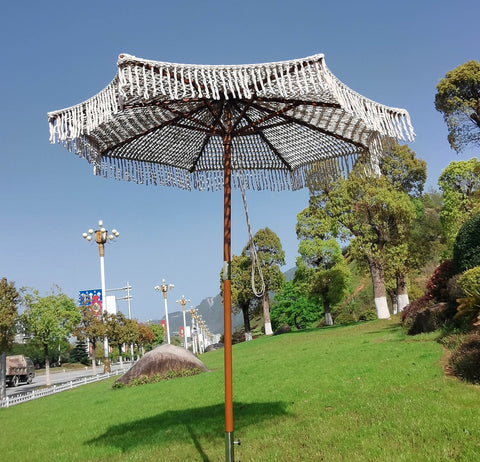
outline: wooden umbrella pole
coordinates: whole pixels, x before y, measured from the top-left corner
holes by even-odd
[[[225,387],[225,426],[226,438],[225,442],[226,462],[233,462],[234,447],[233,434],[233,403],[232,380],[232,340],[231,317],[231,212],[231,144],[232,140],[231,131],[231,113],[227,110],[227,128],[223,138],[224,150],[224,256],[223,279],[224,325],[224,365]]]

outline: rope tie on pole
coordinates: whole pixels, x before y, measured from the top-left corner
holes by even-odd
[[[253,238],[252,236],[250,223],[248,213],[246,198],[243,170],[239,170],[240,175],[240,179],[239,183],[244,207],[245,214],[249,240],[252,265],[251,277],[252,291],[256,297],[260,297],[264,294],[265,290],[265,284],[263,274],[261,267],[260,262]],[[257,269],[261,282],[260,290],[257,289],[255,282],[255,268]]]

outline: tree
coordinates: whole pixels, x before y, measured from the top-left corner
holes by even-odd
[[[438,181],[439,186],[443,193],[443,207],[440,216],[445,235],[448,256],[450,257],[453,249],[453,244],[458,232],[463,224],[472,216],[480,211],[480,163],[475,157],[467,161],[461,161],[451,162],[442,172]]]
[[[80,315],[80,321],[74,330],[74,334],[79,341],[87,340],[92,351],[91,356],[92,370],[93,374],[96,374],[96,346],[98,342],[103,340],[106,332],[103,320],[99,315],[99,314],[93,311],[91,305],[83,305],[78,308]]]
[[[107,313],[104,320],[105,322],[106,335],[110,344],[118,346],[119,359],[121,367],[123,367],[123,358],[122,353],[123,345],[128,342],[129,339],[127,318],[120,312],[116,313]]]
[[[154,335],[153,339],[150,346],[152,348],[159,345],[163,344],[165,335],[165,328],[160,324],[150,324],[150,328]]]
[[[324,240],[317,238],[301,240],[299,244],[299,251],[300,257],[297,258],[297,268],[294,280],[305,282],[308,288],[308,296],[321,299],[324,311],[326,325],[333,325],[333,320],[331,310],[332,307],[342,301],[348,291],[349,284],[351,279],[351,273],[342,254],[340,247],[335,239],[328,239]]]
[[[395,190],[403,192],[414,198],[420,198],[422,195],[427,176],[427,165],[425,161],[416,157],[416,153],[410,149],[408,145],[402,145],[391,140],[388,140],[383,143],[384,156],[380,160],[380,168],[382,175],[386,176],[390,181]]]
[[[373,285],[375,307],[379,318],[386,318],[390,316],[386,297],[385,276],[386,263],[400,266],[403,262],[405,249],[399,254],[399,246],[404,240],[405,232],[412,221],[415,213],[413,205],[407,194],[396,190],[386,176],[377,176],[366,173],[361,165],[358,163],[347,179],[339,179],[335,185],[329,185],[311,195],[308,213],[317,215],[312,224],[319,222],[335,236],[345,240],[350,240],[350,252],[353,257],[368,264]],[[387,251],[390,247],[390,261],[387,257]],[[397,255],[393,251],[396,245]]]
[[[417,159],[415,153],[408,146],[386,141],[383,145],[384,154],[379,163],[382,176],[369,173],[369,168],[360,162],[354,167],[348,178],[312,183],[309,209],[301,213],[297,226],[297,236],[322,237],[334,236],[350,242],[350,254],[360,262],[366,262],[372,278],[376,311],[380,318],[390,317],[386,296],[388,291],[396,306],[401,310],[408,302],[407,281],[412,259],[410,227],[415,217],[414,199],[421,197],[426,176],[426,164],[422,159]]]
[[[453,257],[453,262],[455,270],[457,274],[464,272],[475,267],[480,267],[480,213],[471,217],[462,227],[458,233],[454,244]]]
[[[455,68],[454,70],[447,72],[446,76],[437,84],[437,92],[435,98],[435,106],[438,111],[443,113],[444,119],[448,128],[448,140],[451,146],[455,151],[460,152],[470,145],[480,145],[480,62],[471,60]]]
[[[88,365],[89,360],[87,350],[87,344],[83,341],[77,341],[77,342],[70,354],[71,361],[75,363],[75,362],[80,363],[86,365]]]
[[[141,352],[144,353],[145,349],[150,349],[154,345],[163,343],[164,334],[164,330],[162,326],[158,324],[152,324],[138,323],[138,335],[136,344]]]
[[[283,325],[288,325],[297,329],[304,329],[311,323],[319,319],[319,311],[317,305],[309,299],[303,294],[299,284],[294,283],[294,281],[288,281],[282,287],[274,296],[274,303],[272,304],[271,311],[272,326],[274,330]]]
[[[138,343],[139,335],[140,335],[139,326],[138,322],[134,319],[130,319],[126,318],[124,321],[125,327],[125,335],[126,341],[125,339],[126,344],[130,345],[130,360],[133,361],[134,359],[134,352],[133,354],[134,345]]]
[[[17,319],[17,304],[19,300],[19,294],[17,291],[13,282],[8,282],[6,278],[2,278],[0,281],[0,350],[1,354],[0,363],[0,399],[6,398],[6,352],[10,347],[13,342],[15,335],[15,327]]]
[[[271,326],[269,304],[269,292],[279,290],[285,282],[285,278],[279,267],[285,265],[285,255],[280,240],[276,234],[267,227],[258,231],[253,237],[252,241],[259,259],[264,284],[264,288],[262,296],[262,305],[264,318],[265,334],[272,335],[273,331]],[[243,250],[247,254],[248,248],[252,245],[251,241],[248,246]],[[255,263],[252,261],[252,265]]]
[[[245,339],[251,341],[250,315],[258,306],[259,301],[252,286],[256,286],[256,290],[264,286],[261,297],[261,304],[264,317],[265,335],[273,335],[270,318],[269,293],[280,289],[285,281],[285,278],[279,267],[285,264],[285,255],[280,240],[276,234],[267,227],[258,231],[242,251],[240,256],[233,256],[231,260],[231,292],[232,308],[235,313],[242,312],[244,321]],[[256,269],[254,253],[258,255],[258,260],[262,275],[255,271],[252,282],[252,265]],[[223,296],[223,270],[220,274],[220,289]]]
[[[59,342],[69,337],[72,333],[80,321],[81,317],[73,299],[67,296],[61,292],[52,294],[41,298],[35,290],[32,294],[27,294],[25,298],[27,309],[22,315],[22,321],[27,331],[33,334],[34,341],[41,345],[44,353],[46,372],[46,385],[50,386],[50,369],[49,350],[53,347],[58,347]]]
[[[251,260],[244,252],[239,256],[234,255],[231,260],[231,291],[232,309],[234,313],[242,312],[244,324],[245,339],[248,341],[252,339],[250,323],[250,312],[256,307],[256,297],[252,290],[251,269]],[[223,297],[223,271],[220,276],[221,284],[221,293]]]
[[[399,215],[391,216],[391,241],[385,248],[384,269],[386,281],[386,289],[392,302],[392,310],[394,314],[400,311],[409,304],[408,289],[408,279],[411,273],[419,269],[425,259],[427,243],[421,238],[424,248],[419,252],[415,252],[419,237],[416,231],[414,223],[424,217],[422,197],[424,185],[427,177],[427,166],[425,161],[416,157],[416,153],[410,149],[408,145],[401,145],[391,139],[383,142],[384,155],[380,160],[380,171],[388,179],[395,190],[408,196],[412,203],[412,209],[416,213],[410,217],[410,226],[398,221]],[[407,197],[403,196],[405,202]]]

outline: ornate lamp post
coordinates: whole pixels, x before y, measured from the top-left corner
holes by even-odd
[[[104,258],[104,246],[107,241],[108,240],[112,241],[113,239],[118,238],[119,234],[116,229],[112,229],[110,236],[107,230],[103,226],[103,221],[99,220],[98,224],[100,228],[95,231],[89,228],[88,233],[82,233],[83,238],[90,242],[93,236],[95,237],[95,241],[99,247],[101,278],[102,302],[102,312],[106,312],[106,292],[105,281]],[[108,340],[105,336],[104,343],[104,372],[110,372],[110,366],[108,356],[109,351],[108,344]]]
[[[168,316],[167,297],[167,291],[174,288],[174,284],[169,284],[168,286],[165,282],[165,279],[162,280],[162,285],[160,286],[155,286],[154,289],[163,293],[164,298],[165,314],[166,319],[167,341],[169,345],[170,343],[170,339],[169,320]]]
[[[191,309],[189,311],[191,315],[191,330],[192,346],[192,350],[194,355],[197,355],[197,351],[195,337],[195,327],[194,323],[195,315],[195,308],[194,310],[192,306]]]
[[[180,303],[182,307],[183,319],[184,340],[184,348],[188,350],[187,338],[186,327],[185,308],[185,304],[190,302],[192,300],[188,299],[184,299],[186,298],[183,294],[181,299],[176,301],[176,303]]]

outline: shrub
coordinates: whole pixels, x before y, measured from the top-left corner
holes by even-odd
[[[174,370],[170,370],[163,374],[156,374],[151,377],[144,375],[138,377],[132,380],[128,385],[124,385],[115,381],[112,386],[113,389],[122,388],[125,386],[131,387],[136,386],[152,383],[157,383],[166,380],[176,379],[177,378],[188,377],[200,374],[202,371],[197,368],[190,368],[192,369]]]
[[[356,316],[352,313],[348,311],[341,311],[334,319],[334,324],[338,325],[354,323],[358,321],[357,320]]]
[[[433,297],[429,294],[424,294],[423,296],[413,301],[408,305],[404,309],[401,314],[401,321],[404,326],[408,329],[411,327],[418,312],[434,304]]]
[[[466,271],[464,274],[459,277],[458,284],[464,292],[465,296],[457,300],[459,304],[456,317],[460,318],[464,318],[470,323],[476,325],[480,325],[480,266]]]
[[[455,240],[453,251],[453,261],[456,273],[462,273],[469,269],[480,266],[480,214],[477,214],[469,219],[460,229]]]
[[[469,336],[465,342],[460,345],[450,358],[449,365],[454,375],[466,381],[477,384],[480,383],[480,334],[474,334]]]
[[[458,279],[458,284],[463,291],[465,295],[470,295],[474,293],[480,286],[480,266],[478,266],[464,272]]]
[[[359,317],[359,321],[372,321],[377,319],[376,309],[370,309],[368,310],[366,310],[360,313]]]
[[[455,274],[454,264],[452,260],[445,260],[435,269],[432,275],[428,281],[426,285],[427,289],[427,294],[437,301],[440,302],[444,301],[448,301],[449,297],[448,286],[448,282]]]
[[[440,344],[452,352],[456,351],[465,341],[469,334],[465,334],[462,330],[461,332],[456,331],[454,332],[446,332],[440,336],[437,340],[439,344]]]

